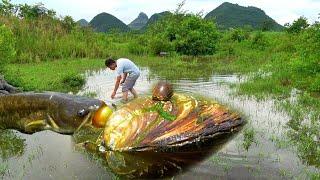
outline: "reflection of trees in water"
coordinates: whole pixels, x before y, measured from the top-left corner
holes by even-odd
[[[0,130],[0,155],[3,160],[10,158],[10,157],[19,156],[23,154],[25,149],[25,140],[18,136],[14,131],[10,130]]]

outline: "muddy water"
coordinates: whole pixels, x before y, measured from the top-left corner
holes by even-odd
[[[308,167],[304,165],[294,152],[294,148],[286,145],[285,132],[286,132],[285,123],[290,119],[285,113],[277,111],[272,100],[257,102],[256,100],[232,95],[233,91],[229,86],[230,83],[240,83],[243,79],[236,75],[214,75],[208,80],[203,80],[191,81],[187,79],[183,79],[172,81],[177,91],[194,95],[198,95],[214,99],[243,114],[248,122],[244,130],[226,144],[217,152],[211,154],[204,160],[190,167],[186,172],[175,175],[175,179],[210,179],[214,178],[229,179],[290,179],[294,177],[300,179],[305,179],[308,173],[316,170],[312,167]],[[111,170],[98,160],[76,149],[72,137],[57,134],[49,131],[45,131],[31,135],[26,135],[18,133],[22,138],[26,139],[24,153],[20,156],[14,156],[3,162],[9,167],[3,179],[105,179],[109,179],[115,177]],[[109,97],[113,88],[115,76],[112,72],[104,70],[103,71],[91,72],[87,74],[87,83],[81,92],[79,92],[80,95],[89,94],[110,103],[120,104],[121,94],[117,94],[116,99],[112,101]],[[150,78],[148,69],[143,69],[140,77],[136,85],[136,89],[139,94],[149,94],[153,84],[158,81],[162,77],[156,77]],[[254,140],[246,151],[243,146],[244,140],[244,133],[246,128],[254,131]]]

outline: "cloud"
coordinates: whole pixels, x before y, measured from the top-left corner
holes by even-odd
[[[89,21],[96,15],[102,12],[106,12],[111,14],[128,24],[134,19],[135,19],[140,12],[145,12],[149,17],[153,14],[168,10],[172,11],[172,10],[176,9],[178,3],[182,2],[182,0],[162,0],[158,1],[142,0],[67,0],[42,0],[46,7],[53,9],[60,15],[64,16],[67,15],[71,15],[76,20],[83,18]],[[287,0],[270,0],[266,1],[258,0],[229,0],[229,2],[238,4],[244,6],[253,6],[258,7],[266,12],[266,14],[270,16],[281,24],[284,24],[292,21],[303,15],[312,21],[317,20],[318,14],[320,11],[320,1],[314,0],[301,0],[297,1]],[[226,0],[186,0],[185,9],[195,13],[200,12],[206,14],[224,2]],[[33,4],[39,2],[39,0],[13,0],[12,3],[24,3]]]

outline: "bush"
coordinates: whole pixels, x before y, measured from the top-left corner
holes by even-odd
[[[252,37],[251,38],[251,44],[252,48],[254,48],[258,49],[263,50],[268,46],[268,42],[266,38],[262,32],[261,31],[257,31],[259,32],[254,33]]]
[[[173,44],[164,37],[163,37],[160,35],[156,36],[152,39],[153,40],[149,42],[149,48],[152,54],[153,53],[155,55],[159,55],[161,51],[162,52],[169,52],[174,50]]]
[[[162,51],[169,51],[173,50],[182,55],[210,55],[215,53],[219,35],[218,31],[215,25],[212,21],[208,21],[203,19],[199,15],[180,13],[182,12],[176,12],[175,14],[171,14],[165,17],[152,25],[148,30],[147,36],[148,36],[150,46],[149,47],[153,53],[157,54]]]
[[[15,39],[12,32],[4,25],[0,26],[0,71],[4,64],[5,64],[9,62],[14,58],[16,54],[15,47]]]
[[[230,32],[229,37],[230,35],[229,39],[233,41],[237,41],[239,42],[249,39],[250,36],[250,32],[244,29],[240,29],[239,28],[235,29],[232,29]]]
[[[72,88],[77,88],[77,89],[82,87],[85,83],[85,79],[82,75],[76,74],[72,74],[72,73],[64,77],[63,78],[62,80],[63,84],[64,84]]]

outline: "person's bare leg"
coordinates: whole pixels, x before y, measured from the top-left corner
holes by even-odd
[[[137,98],[138,97],[137,93],[133,87],[131,90],[130,88],[130,92],[133,94],[134,98]]]
[[[122,96],[123,101],[128,101],[128,91],[124,91],[126,92],[123,92],[123,98]]]

